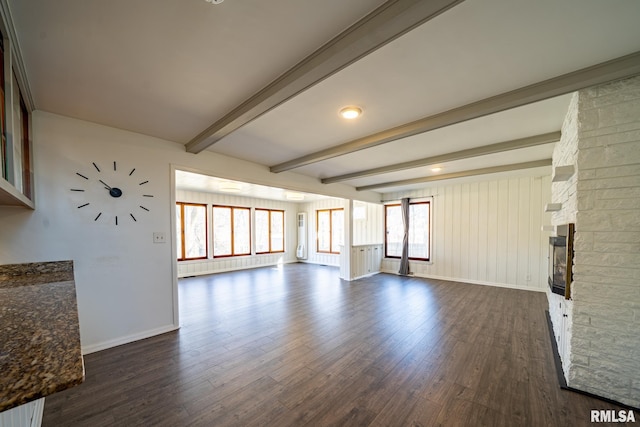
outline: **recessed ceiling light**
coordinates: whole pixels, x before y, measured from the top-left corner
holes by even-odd
[[[362,110],[360,107],[354,106],[349,106],[342,108],[339,113],[342,118],[349,119],[349,120],[354,119],[358,117],[362,114]]]
[[[430,170],[435,173],[435,172],[439,172],[443,169],[440,167],[435,167]]]

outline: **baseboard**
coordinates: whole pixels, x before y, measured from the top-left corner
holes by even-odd
[[[282,263],[269,263],[259,264],[248,266],[242,266],[229,268],[208,270],[190,273],[180,274],[178,276],[179,279],[182,278],[200,276],[234,271],[245,270],[257,268],[269,267],[274,266],[281,264]],[[290,260],[288,261],[283,261],[282,264],[289,264],[301,262],[298,260]]]
[[[371,277],[380,273],[382,272],[380,271],[376,271],[374,272],[365,274],[360,276],[354,277],[350,279],[344,279],[342,280],[354,281],[360,279]]]
[[[540,289],[508,284],[491,282],[462,278],[447,277],[443,276],[431,275],[419,274],[412,273],[410,276],[422,278],[449,281],[472,284],[505,288],[512,289],[529,291],[538,292],[546,292],[546,287]],[[381,270],[381,272],[398,275],[397,271],[393,270]]]
[[[307,260],[298,260],[298,262],[306,264],[318,265],[332,267],[338,268],[340,267],[339,264],[333,265],[335,264],[331,264],[313,261]]]
[[[81,347],[82,354],[85,355],[121,345],[137,341],[179,329],[180,327],[172,324],[146,331],[121,337],[111,340],[105,341],[95,344],[84,346]]]

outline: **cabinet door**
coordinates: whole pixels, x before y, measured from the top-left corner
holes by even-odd
[[[563,362],[566,365],[569,359],[568,348],[568,336],[569,330],[568,311],[566,305],[563,304],[561,326],[561,330],[559,339],[560,343],[558,351]]]
[[[375,246],[373,249],[374,255],[373,253],[374,262],[373,267],[373,271],[378,272],[380,271],[382,259],[382,246]]]

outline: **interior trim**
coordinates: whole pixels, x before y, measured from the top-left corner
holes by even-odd
[[[11,60],[28,111],[31,112],[36,109],[32,94],[31,92],[23,59],[11,13],[7,0],[0,0],[0,13],[2,20],[2,29],[6,32],[5,36],[9,39],[9,46],[5,46],[5,54],[11,51]]]
[[[397,38],[465,0],[399,0],[386,2],[311,54],[261,90],[253,95],[202,132],[186,144],[186,152],[199,153],[234,131],[281,104]]]
[[[623,78],[631,77],[640,74],[640,51],[631,54],[565,74],[514,90],[500,94],[411,122],[303,156],[270,167],[271,172],[278,173],[376,146],[396,140],[507,110],[569,93],[592,86]]]
[[[416,160],[364,170],[357,172],[340,175],[321,179],[322,184],[327,184],[345,181],[352,179],[376,175],[403,170],[421,167],[441,163],[492,154],[518,149],[558,142],[561,137],[561,132],[557,131],[544,134],[506,141],[488,145],[444,154]]]
[[[510,171],[525,169],[548,166],[552,166],[552,159],[541,160],[483,168],[458,172],[446,174],[415,178],[375,184],[357,187],[356,190],[361,191],[422,183],[443,180],[473,176]]]

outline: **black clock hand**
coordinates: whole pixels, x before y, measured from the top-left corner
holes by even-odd
[[[122,190],[116,187],[112,187],[107,184],[102,180],[98,180],[104,185],[105,185],[105,189],[109,190],[109,193],[112,197],[117,198],[121,196],[122,196]]]

